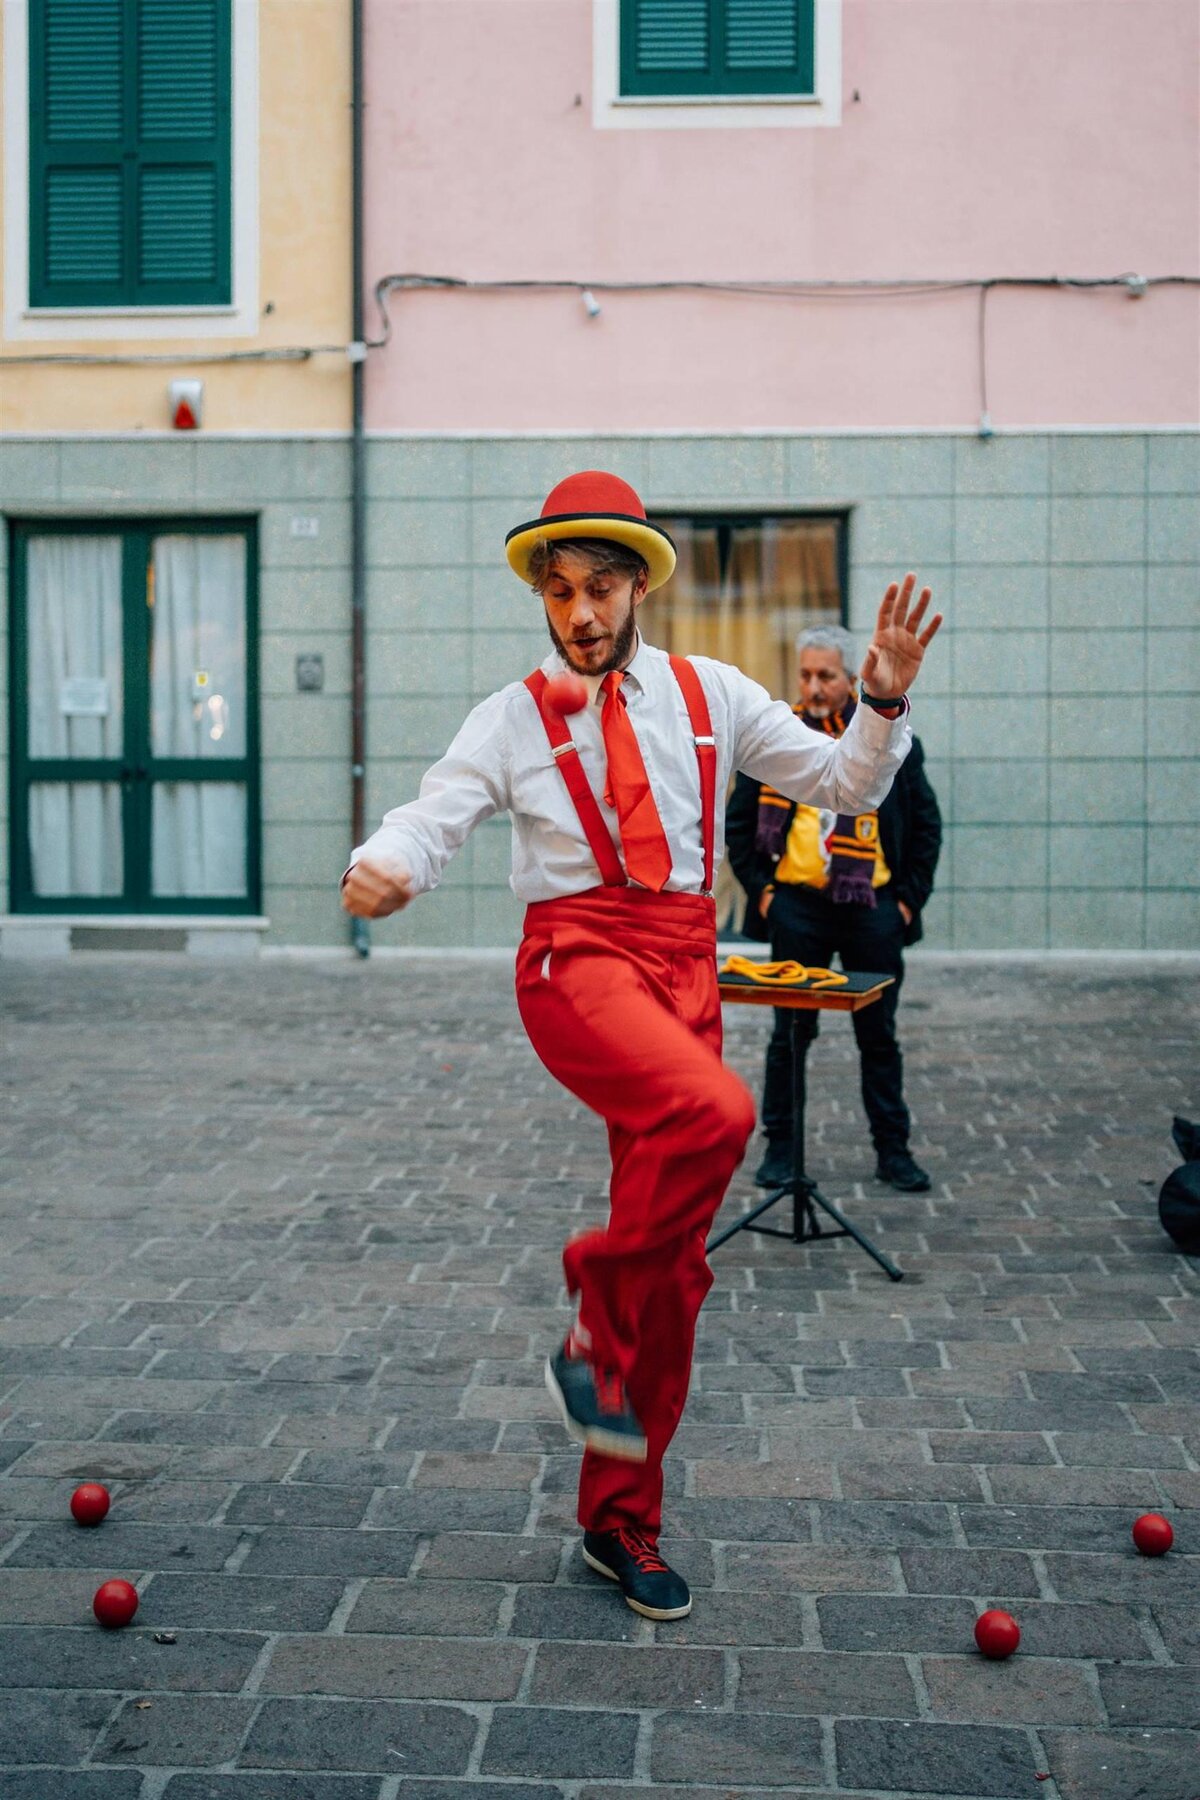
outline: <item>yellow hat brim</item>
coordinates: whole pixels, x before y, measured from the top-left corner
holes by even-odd
[[[514,528],[506,537],[506,554],[510,567],[524,581],[529,582],[529,558],[538,540],[559,540],[569,538],[596,538],[620,543],[634,550],[644,558],[648,566],[648,592],[658,588],[670,578],[676,566],[676,550],[667,532],[642,520],[623,515],[589,514],[538,519]]]

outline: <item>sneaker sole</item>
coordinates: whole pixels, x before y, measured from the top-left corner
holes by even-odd
[[[576,1441],[597,1453],[616,1459],[642,1463],[647,1460],[648,1446],[645,1439],[635,1440],[594,1427],[586,1428],[579,1425],[570,1414],[561,1388],[554,1374],[550,1358],[545,1363],[545,1384],[555,1403],[565,1430]]]
[[[643,1619],[686,1619],[692,1608],[692,1599],[689,1593],[687,1606],[646,1606],[642,1600],[632,1600],[624,1591],[621,1596],[627,1606],[635,1613],[641,1613]],[[583,1559],[589,1569],[595,1569],[597,1575],[606,1575],[610,1581],[619,1581],[621,1577],[583,1545]]]

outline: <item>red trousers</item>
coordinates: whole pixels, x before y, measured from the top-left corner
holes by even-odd
[[[712,1280],[704,1250],[708,1230],[756,1123],[755,1105],[745,1085],[721,1061],[721,1014],[716,980],[714,902],[700,896],[611,887],[529,906],[517,966],[517,1000],[532,1046],[553,1076],[607,1122],[612,1164],[609,1225],[570,1240],[563,1255],[566,1278],[597,1363],[619,1368],[649,1444],[645,1464],[584,1453],[577,1516],[585,1529],[603,1531],[630,1524],[656,1534],[661,1524],[662,1460],[686,1401],[696,1319]]]

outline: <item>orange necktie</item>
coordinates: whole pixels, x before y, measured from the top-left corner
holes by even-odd
[[[628,717],[625,698],[620,689],[623,676],[620,671],[607,673],[599,689],[605,696],[601,722],[607,758],[607,774],[604,801],[617,812],[626,871],[630,879],[654,891],[662,892],[673,868],[671,852],[652,793],[634,729]]]

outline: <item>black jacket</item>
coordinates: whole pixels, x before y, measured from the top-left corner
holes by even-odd
[[[924,754],[916,738],[877,814],[883,855],[891,874],[890,892],[912,910],[913,917],[905,932],[905,945],[917,942],[922,935],[921,912],[932,891],[942,837],[941,818],[937,800],[924,771]],[[774,877],[774,861],[755,848],[760,784],[754,777],[739,772],[726,814],[726,846],[732,870],[749,897],[743,934],[764,941],[769,938],[768,924],[758,913],[761,893]],[[794,817],[794,806],[788,815],[788,830]]]

